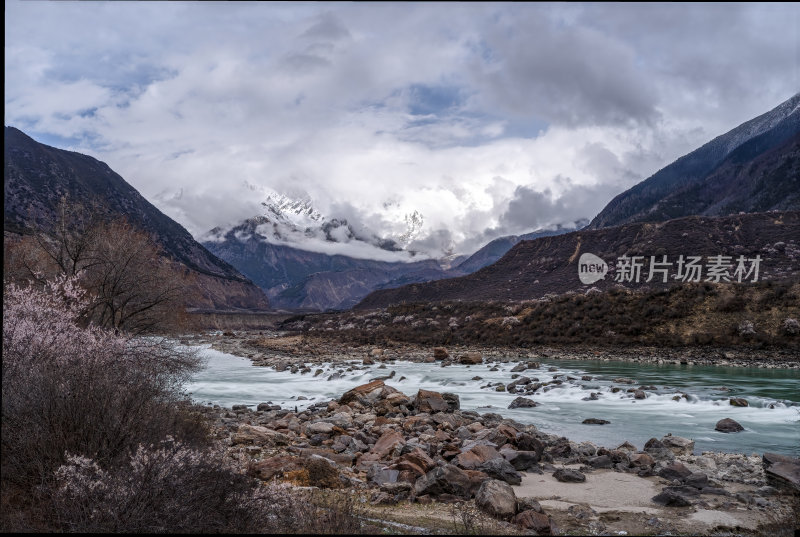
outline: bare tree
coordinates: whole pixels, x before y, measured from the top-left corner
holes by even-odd
[[[6,249],[12,274],[41,283],[63,273],[67,277],[77,276],[90,297],[84,318],[100,326],[130,333],[140,333],[167,328],[183,314],[184,307],[183,294],[185,283],[179,264],[170,261],[162,254],[161,247],[149,233],[134,226],[124,218],[109,218],[110,211],[97,202],[76,202],[63,197],[58,205],[55,220],[48,230],[36,230],[32,239],[24,238]]]

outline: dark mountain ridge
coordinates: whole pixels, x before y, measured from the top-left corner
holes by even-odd
[[[781,173],[781,164],[797,170],[796,138],[800,130],[800,92],[772,110],[747,122],[716,138],[665,167],[647,179],[615,197],[592,221],[588,228],[595,229],[634,222],[659,221],[695,214],[720,216],[741,211],[752,212],[771,210],[800,210],[800,193],[797,188],[787,188],[782,182],[788,180],[797,185],[797,174]],[[753,191],[745,185],[752,177],[751,173],[742,178],[740,168],[761,155],[780,161],[776,172],[761,178],[758,188],[774,191],[776,195],[751,198]],[[702,193],[703,202],[698,204],[696,197]],[[777,148],[781,148],[776,155],[767,155]],[[732,188],[730,183],[739,187],[739,191]],[[786,198],[781,193],[790,194]]]
[[[262,292],[232,266],[212,254],[195,240],[182,226],[162,213],[106,164],[89,156],[44,145],[34,140],[16,128],[6,126],[4,132],[4,227],[6,232],[28,234],[37,229],[48,230],[56,220],[56,208],[62,196],[90,203],[96,201],[113,216],[125,217],[134,225],[152,234],[162,247],[165,256],[190,270],[194,280],[203,291],[205,298],[194,305],[206,307],[268,308],[268,302]]]

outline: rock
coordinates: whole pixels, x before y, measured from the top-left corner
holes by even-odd
[[[303,466],[299,458],[291,456],[280,455],[282,456],[269,457],[253,463],[248,468],[248,474],[263,481],[269,481],[275,478],[280,478],[286,473],[302,469]]]
[[[748,407],[749,405],[748,401],[746,399],[742,398],[730,398],[730,404],[731,406],[742,407]]]
[[[527,365],[523,363],[519,363],[513,368],[511,370],[512,373],[525,371],[527,369]]]
[[[443,360],[449,358],[449,354],[445,347],[435,347],[433,350],[433,356],[435,360]]]
[[[311,423],[306,425],[306,433],[308,436],[312,436],[316,434],[322,434],[329,435],[333,432],[334,426],[332,423],[324,422],[323,421]]]
[[[508,409],[525,408],[529,408],[538,406],[538,403],[528,398],[522,397],[517,397],[512,401],[508,407]]]
[[[459,357],[459,363],[467,365],[475,365],[480,364],[484,361],[481,353],[477,352],[468,352]]]
[[[645,399],[647,398],[646,394],[643,390],[637,389],[634,393],[634,398],[638,400]]]
[[[764,453],[762,459],[768,484],[774,487],[792,490],[793,488],[795,492],[800,491],[800,458],[793,457],[772,453]]]
[[[513,517],[512,522],[513,523],[525,529],[532,530],[538,535],[549,535],[552,533],[550,521],[549,517],[543,513],[532,510],[525,510]]]
[[[655,463],[654,459],[650,455],[646,453],[637,453],[630,456],[629,464],[631,468],[647,468],[652,467]]]
[[[496,479],[501,480],[512,485],[521,485],[521,474],[505,459],[501,457],[488,460],[477,467],[477,469]]]
[[[709,486],[709,480],[707,475],[701,472],[693,472],[688,476],[683,479],[684,484],[701,490]]]
[[[431,414],[438,412],[443,412],[449,410],[449,406],[447,402],[440,393],[426,390],[419,389],[414,404],[414,408],[419,412],[425,412]]]
[[[367,479],[372,483],[379,485],[386,483],[396,483],[400,472],[395,469],[390,469],[374,463],[367,472]]]
[[[608,469],[612,468],[614,463],[608,455],[600,455],[593,457],[589,458],[587,462],[590,467],[597,469]]]
[[[377,441],[369,452],[381,458],[384,458],[393,452],[395,448],[399,445],[405,444],[405,438],[399,433],[392,430],[387,430]]]
[[[460,397],[456,394],[446,392],[441,394],[442,397],[446,403],[448,407],[447,412],[454,412],[460,409]]]
[[[675,454],[678,455],[690,455],[693,453],[695,442],[689,439],[677,436],[668,435],[661,438],[661,443]]]
[[[525,471],[536,468],[541,458],[541,454],[534,451],[524,451],[520,450],[504,449],[499,453],[518,471]]]
[[[619,383],[630,384],[634,384],[635,382],[633,379],[622,377],[618,378],[613,379],[613,382]]]
[[[743,431],[744,429],[739,423],[734,420],[730,418],[724,418],[716,423],[715,430],[720,432],[727,433],[731,433]]]
[[[495,479],[489,479],[482,483],[475,496],[475,502],[479,509],[488,514],[494,517],[507,520],[516,515],[516,497],[513,488],[505,482]]]
[[[682,507],[691,505],[691,501],[686,496],[675,490],[669,487],[664,489],[661,493],[652,498],[653,502],[669,507]]]
[[[611,422],[610,421],[602,419],[596,418],[588,418],[584,420],[583,419],[582,424],[588,424],[603,425],[608,424]]]
[[[443,494],[450,494],[465,499],[469,499],[471,495],[471,483],[469,475],[454,465],[450,464],[446,464],[442,466],[438,466],[416,480],[414,487],[415,496],[431,495],[436,496]]]
[[[384,382],[381,380],[375,380],[366,384],[358,386],[346,392],[342,396],[339,400],[339,404],[347,404],[351,402],[356,401],[362,404],[368,404],[374,401],[369,401],[366,397],[384,387]]]
[[[579,471],[572,469],[562,468],[558,468],[553,474],[554,478],[561,482],[569,482],[573,483],[584,482],[586,481],[586,476]]]
[[[250,445],[269,446],[288,445],[290,441],[289,437],[283,434],[266,427],[242,424],[237,431],[232,435],[231,440],[232,445]]]
[[[540,459],[545,447],[540,440],[527,433],[521,433],[516,436],[515,441],[516,446],[519,451],[534,451]]]
[[[692,472],[687,468],[682,463],[675,461],[658,471],[657,475],[671,481],[676,479],[681,480],[691,475]]]

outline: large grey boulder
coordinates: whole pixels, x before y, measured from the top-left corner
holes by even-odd
[[[512,487],[504,481],[494,479],[490,479],[483,482],[477,492],[475,497],[475,501],[478,508],[490,515],[497,518],[508,520],[516,514],[517,502],[516,496]]]

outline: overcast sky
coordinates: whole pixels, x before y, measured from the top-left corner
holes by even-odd
[[[418,210],[425,218],[418,246],[449,247],[470,253],[492,238],[595,216],[611,198],[703,143],[774,107],[800,90],[800,4],[456,3],[10,2],[5,7],[5,121],[44,143],[89,154],[106,162],[153,203],[196,235],[254,215],[268,192],[311,198],[322,214],[347,218],[387,237],[406,232],[405,216]]]

